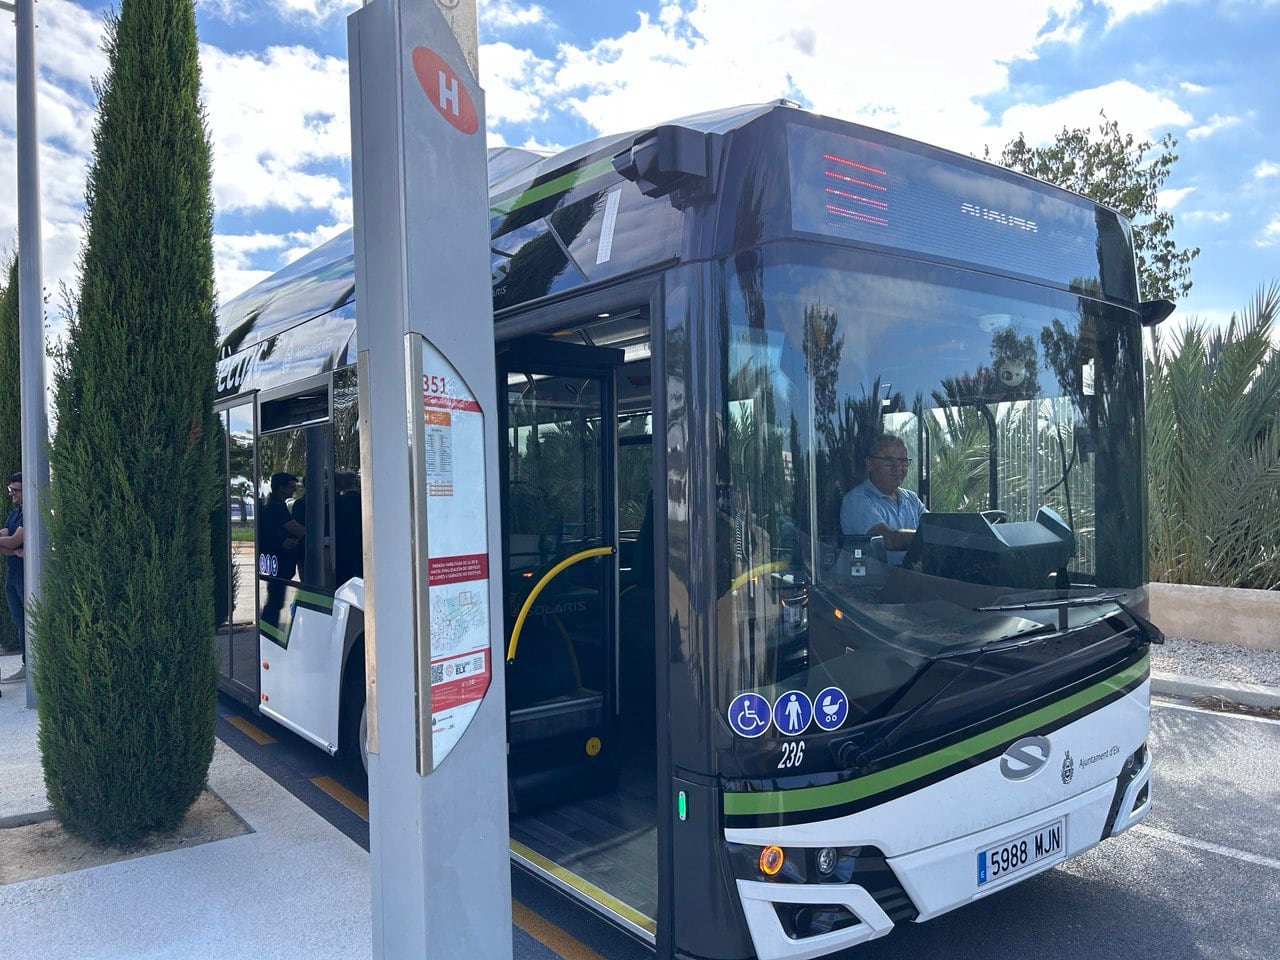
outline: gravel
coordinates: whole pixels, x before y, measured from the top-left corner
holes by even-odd
[[[1261,650],[1221,643],[1169,637],[1163,646],[1152,646],[1152,665],[1154,671],[1229,683],[1246,683],[1280,687],[1280,652]]]

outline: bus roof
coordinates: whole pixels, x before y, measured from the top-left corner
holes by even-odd
[[[813,115],[784,100],[695,114],[653,127],[594,139],[547,156],[525,149],[502,147],[489,150],[490,234],[495,315],[500,316],[529,304],[679,259],[722,255],[742,242],[736,221],[745,182],[755,181],[752,203],[771,202],[768,230],[755,226],[753,243],[780,236],[808,236],[903,252],[1044,282],[1126,303],[1137,300],[1129,225],[1119,215],[1077,195],[989,163],[854,124]],[[353,361],[355,272],[352,231],[348,229],[227,303],[220,311],[221,357],[229,358],[261,343],[258,353],[281,367],[270,379],[279,383],[290,363],[308,356],[314,373]],[[821,162],[835,151],[863,150],[895,164],[894,217],[855,212],[841,220],[833,218]],[[692,202],[714,195],[713,213],[690,231],[684,213]],[[725,138],[740,131],[749,139],[722,164]],[[220,386],[220,393],[257,383],[252,375]],[[296,328],[323,315],[329,319],[309,335]],[[744,131],[762,119],[779,135]]]
[[[234,353],[351,302],[354,297],[355,271],[352,232],[349,228],[225,304],[219,312],[222,354]],[[493,201],[519,197],[531,185],[553,179],[562,172],[581,166],[583,159],[603,154],[618,155],[648,131],[640,130],[598,138],[546,157],[530,150],[509,147],[491,148],[488,155],[490,194]],[[705,112],[670,122],[664,126],[678,126],[701,133],[726,133],[745,125],[783,104],[773,103]]]

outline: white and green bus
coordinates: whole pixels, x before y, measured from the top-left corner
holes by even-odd
[[[1141,333],[1168,305],[1139,301],[1130,225],[1110,208],[986,163],[779,103],[710,113],[583,144],[548,158],[509,148],[490,152],[492,274],[498,396],[479,399],[500,429],[503,555],[490,560],[504,581],[512,861],[653,946],[661,958],[822,957],[1014,885],[1130,828],[1150,808],[1149,647],[1160,635],[1145,619],[1147,577]],[[353,241],[343,234],[242,295],[224,309],[218,395],[226,446],[225,574],[218,599],[223,688],[321,748],[359,761],[364,698],[362,528]],[[849,506],[872,491],[894,506],[917,499],[926,510],[908,523],[867,525]]]

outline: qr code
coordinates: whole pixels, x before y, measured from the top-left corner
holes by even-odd
[[[435,664],[430,666],[430,681],[432,685],[438,684],[443,682],[443,674],[444,664]]]

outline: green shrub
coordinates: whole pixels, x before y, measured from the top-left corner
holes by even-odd
[[[92,841],[131,844],[150,831],[175,829],[203,788],[213,749],[217,671],[214,656],[210,524],[213,484],[215,330],[211,243],[210,152],[200,99],[194,12],[191,0],[124,0],[107,28],[108,77],[100,86],[93,161],[87,185],[87,239],[82,258],[82,281],[66,349],[56,375],[57,429],[51,453],[46,583],[35,623],[41,749],[50,804],[66,830]]]
[[[1212,332],[1196,322],[1167,341],[1156,333],[1147,373],[1151,579],[1164,582],[1264,589],[1280,589],[1280,354],[1274,346],[1275,318],[1280,305],[1280,284],[1259,292],[1241,316],[1233,316],[1227,330]]]

